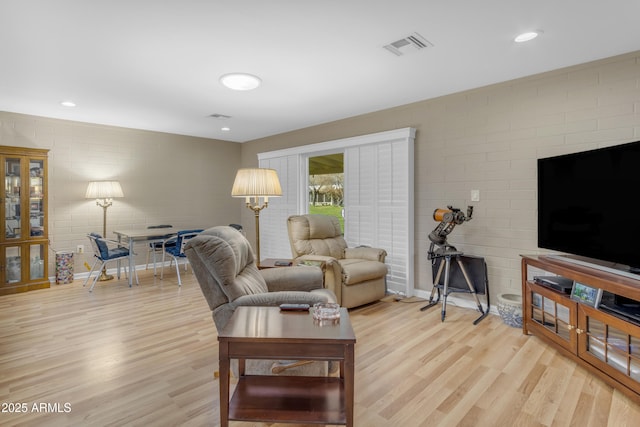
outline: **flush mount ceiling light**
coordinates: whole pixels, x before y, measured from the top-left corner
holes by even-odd
[[[529,41],[534,39],[544,32],[541,30],[536,30],[534,31],[526,32],[518,35],[514,40],[515,42],[520,43]]]
[[[261,79],[256,76],[250,74],[242,73],[229,73],[231,74],[226,74],[220,77],[220,82],[225,86],[231,89],[243,91],[256,89],[261,83]]]
[[[75,107],[76,105],[73,101],[67,100],[63,101],[61,101],[60,104],[65,107]]]

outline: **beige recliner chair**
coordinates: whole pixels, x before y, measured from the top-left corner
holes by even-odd
[[[341,306],[349,308],[376,301],[384,297],[386,292],[386,284],[385,279],[388,271],[384,261],[387,254],[383,249],[366,247],[348,248],[342,233],[338,219],[333,216],[310,214],[290,216],[288,220],[288,231],[293,257],[296,262],[321,263],[324,269],[324,286],[334,292]]]
[[[304,303],[312,305],[318,302],[336,302],[335,294],[323,287],[323,274],[320,268],[276,268],[259,270],[255,261],[255,256],[249,243],[242,233],[230,226],[218,226],[206,230],[189,240],[183,248],[211,311],[217,330],[222,330],[238,306],[277,306],[283,303]],[[246,360],[246,374],[273,374],[282,373],[288,375],[300,374],[313,375],[325,375],[327,371],[327,362],[315,362],[308,365],[308,361],[293,361],[275,362],[271,360]]]

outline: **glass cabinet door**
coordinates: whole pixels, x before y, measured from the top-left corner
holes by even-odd
[[[21,282],[22,278],[22,271],[21,246],[6,246],[3,256],[4,256],[4,283],[9,284]]]
[[[640,326],[633,325],[627,321],[591,308],[581,305],[579,311],[579,333],[578,350],[579,356],[606,371],[613,377],[635,389],[640,391]]]
[[[5,176],[5,193],[4,202],[5,222],[5,239],[19,239],[22,234],[21,211],[21,186],[22,182],[21,169],[21,158],[6,157],[4,166]]]
[[[572,301],[552,290],[530,283],[527,287],[528,294],[525,300],[529,306],[527,308],[531,314],[531,326],[539,330],[554,341],[574,352],[575,352],[576,336],[574,329],[576,324],[576,303]]]
[[[32,244],[29,246],[30,270],[30,280],[43,279],[44,277],[45,248],[45,244]]]
[[[31,159],[29,162],[29,232],[29,236],[43,236],[44,232],[44,191],[43,193],[44,179],[43,175],[44,169],[44,161]]]

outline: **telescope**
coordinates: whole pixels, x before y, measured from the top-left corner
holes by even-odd
[[[441,321],[444,321],[446,314],[446,304],[449,293],[455,290],[450,288],[451,262],[453,257],[467,285],[467,292],[474,296],[476,304],[481,315],[473,322],[476,324],[489,314],[489,306],[485,311],[478,298],[476,288],[472,282],[460,258],[464,254],[452,246],[447,243],[447,236],[452,232],[456,225],[460,225],[467,221],[471,220],[473,212],[473,206],[468,206],[466,214],[460,209],[454,208],[450,205],[445,209],[435,209],[433,215],[433,219],[440,222],[432,232],[428,236],[431,242],[428,253],[428,258],[435,268],[438,258],[440,261],[434,280],[428,304],[419,310],[423,311],[437,304],[440,299],[440,278],[444,273],[443,296],[441,315]],[[440,248],[433,250],[436,245]]]
[[[433,215],[433,219],[440,222],[436,228],[428,235],[429,239],[432,243],[429,253],[433,254],[433,245],[443,246],[447,246],[447,236],[452,232],[456,225],[459,225],[472,219],[473,210],[473,206],[468,206],[466,214],[460,210],[449,205],[446,209],[439,208],[434,210]]]

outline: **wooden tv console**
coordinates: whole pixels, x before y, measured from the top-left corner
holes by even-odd
[[[592,373],[640,403],[640,322],[628,317],[616,314],[603,308],[595,308],[570,298],[570,295],[539,284],[534,281],[535,276],[560,276],[612,294],[640,301],[640,281],[582,265],[575,265],[568,262],[545,256],[530,256],[524,255],[522,260],[523,330],[523,334],[533,334],[550,344]]]

